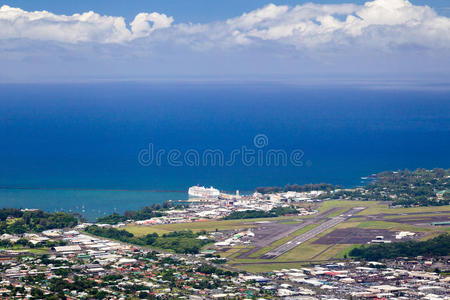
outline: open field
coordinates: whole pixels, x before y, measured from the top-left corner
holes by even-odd
[[[314,257],[313,258],[313,259],[318,260],[327,260],[331,258],[337,258],[337,254],[338,255],[353,245],[349,244],[334,244],[336,245],[331,245],[327,250],[320,254]]]
[[[145,225],[127,225],[124,229],[136,235],[143,235],[150,234],[155,232],[159,234],[175,231],[190,230],[194,232],[203,231],[210,231],[234,230],[255,227],[255,223],[261,222],[286,220],[285,224],[298,224],[302,223],[294,220],[302,218],[297,216],[282,216],[284,217],[264,218],[245,219],[237,220],[214,220],[201,222],[181,223],[170,224],[154,225],[149,226]]]
[[[318,226],[321,223],[316,223],[308,225],[307,226],[296,231],[291,234],[291,236],[297,236],[309,231]]]
[[[366,208],[364,207],[353,207],[355,208],[346,209],[344,213],[336,217],[331,217],[333,210],[329,210],[330,214],[328,214],[326,221],[322,222],[318,225],[308,231],[297,236],[293,239],[287,243],[272,250],[264,255],[262,258],[274,258],[282,256],[293,249],[304,244],[308,241],[317,237],[330,230],[331,230],[339,224],[343,222],[348,218],[352,216],[355,212],[359,212],[361,210]],[[317,219],[315,221],[321,221],[324,219]]]
[[[447,212],[439,213],[428,214],[430,213],[424,214],[410,214],[406,215],[402,214],[398,215],[394,215],[384,216],[384,219],[404,219],[402,218],[409,219],[414,219],[412,218],[419,219],[424,219],[431,218],[449,216],[450,218],[450,211]]]
[[[315,241],[314,244],[323,244],[327,245],[334,244],[364,244],[371,241],[377,236],[384,236],[385,239],[390,240],[395,239],[395,232],[389,230],[383,229],[377,229],[355,228],[347,228],[345,229],[336,229]]]
[[[20,246],[15,246],[17,247],[1,248],[0,249],[8,250],[21,251],[19,252],[38,254],[44,254],[50,252],[50,248],[24,248]]]
[[[302,244],[292,249],[275,259],[277,261],[303,261],[312,260],[312,258],[329,247],[329,245],[318,245],[312,243],[318,238],[315,238]]]
[[[248,256],[252,258],[257,258],[261,256],[271,250],[289,241],[293,238],[292,236],[288,236],[286,237],[281,239],[277,241],[266,247],[264,247],[253,253]]]
[[[247,248],[244,246],[236,246],[231,248],[230,248],[225,251],[221,252],[220,255],[223,258],[230,258],[238,254],[241,250]]]
[[[436,212],[450,212],[450,205],[442,206],[419,207],[409,208],[389,208],[387,204],[381,204],[377,206],[372,206],[365,210],[357,214],[358,215],[369,215],[388,214],[392,214],[413,213]]]
[[[251,227],[255,236],[250,245],[240,244],[217,251],[221,256],[228,259],[228,265],[255,272],[269,271],[284,268],[294,268],[310,262],[321,261],[332,261],[336,259],[343,259],[353,248],[366,243],[379,235],[383,235],[387,239],[395,241],[395,233],[399,231],[409,231],[417,233],[415,239],[425,240],[436,236],[444,232],[450,232],[450,226],[434,227],[430,222],[444,220],[450,216],[450,206],[414,208],[402,208],[390,209],[385,203],[374,201],[355,201],[334,200],[320,203],[317,208],[320,214],[303,217],[296,216],[269,218],[234,220],[214,220],[202,222],[142,226],[130,225],[124,229],[138,236],[153,233],[164,234],[172,231],[191,230],[195,232],[202,231],[217,231],[243,230]],[[264,255],[288,243],[293,243],[294,239],[306,234],[334,218],[345,220],[313,235],[304,241],[275,258],[264,258]],[[356,207],[367,207],[361,212],[352,209]]]
[[[358,224],[357,227],[363,228],[380,229],[387,229],[401,231],[405,231],[424,232],[433,231],[434,229],[430,227],[422,227],[401,223],[392,222],[384,221],[363,221]]]
[[[348,210],[347,206],[346,208],[343,208],[338,210],[334,212],[327,216],[330,217],[336,217],[344,213]]]
[[[232,266],[246,271],[255,273],[264,272],[271,272],[275,270],[287,269],[294,268],[300,268],[304,267],[305,264],[299,263],[276,263],[272,264],[237,264]]]
[[[144,226],[134,225],[130,225],[125,227],[125,230],[135,235],[136,236],[141,236],[153,233],[157,233],[159,235],[170,232],[169,230],[165,230],[156,228],[153,227],[155,226]]]
[[[269,270],[272,268],[265,264],[277,262],[283,263],[292,262],[324,261],[338,259],[343,259],[353,248],[373,239],[378,235],[382,235],[389,239],[395,239],[394,234],[399,231],[412,231],[418,233],[416,237],[420,239],[431,238],[445,231],[450,227],[423,227],[400,223],[381,221],[373,221],[351,222],[347,221],[339,224],[321,233],[316,237],[294,248],[282,255],[274,259],[254,259],[258,254],[262,254],[267,250],[271,250],[277,245],[288,240],[283,239],[255,253],[247,259],[233,259],[232,264],[247,263],[244,268],[247,270]],[[308,226],[307,230],[301,229],[302,233],[315,226]],[[348,233],[353,231],[356,233],[351,236]],[[344,233],[339,235],[339,231],[344,231]],[[251,261],[256,264],[248,265]],[[272,266],[274,270],[277,267]],[[327,238],[329,240],[324,242]]]
[[[338,259],[342,259],[348,256],[351,250],[360,246],[362,246],[358,244],[353,244],[355,245],[347,245],[347,247],[340,252],[335,255],[335,258]]]
[[[320,213],[330,209],[338,207],[347,208],[351,208],[359,206],[367,207],[368,208],[354,215],[361,216],[371,215],[390,214],[403,214],[407,213],[411,214],[415,213],[419,214],[423,213],[432,212],[444,213],[446,212],[450,213],[450,205],[440,206],[419,207],[407,208],[389,208],[388,204],[378,201],[360,201],[338,200],[329,200],[331,201],[326,201],[320,204],[318,209]]]
[[[344,223],[346,222],[337,224],[335,227],[330,228],[323,232],[322,232],[315,237],[296,247],[275,259],[277,261],[291,261],[294,259],[298,261],[308,261],[317,260],[318,256],[320,256],[320,260],[326,260],[334,258],[334,252],[330,250],[332,249],[329,247],[335,243],[331,243],[320,245],[314,244],[317,240],[329,234],[337,229],[342,229],[349,228],[357,226],[352,223]]]
[[[38,254],[42,254],[50,252],[50,249],[48,248],[35,248],[31,249],[24,249],[25,251],[29,251],[31,253]]]
[[[322,202],[318,208],[318,212],[323,212],[337,207],[338,208],[343,207],[341,208],[346,208],[348,209],[356,207],[365,207],[369,208],[365,210],[369,210],[371,208],[375,208],[380,205],[382,205],[381,202],[377,201],[360,201],[338,200],[329,200],[331,201],[326,201]]]
[[[190,230],[194,232],[202,231],[229,230],[242,229],[252,227],[255,225],[249,224],[249,220],[227,220],[225,221],[196,222],[190,223],[186,223],[168,224],[147,226],[143,225],[130,225],[125,227],[124,229],[136,235],[144,235],[157,232],[155,233],[161,234],[170,232],[175,231]]]
[[[291,240],[296,236],[300,235],[311,230],[319,225],[319,223],[314,223],[316,224],[311,224],[304,227],[298,230],[279,240],[274,242],[268,246],[264,247],[253,253],[248,256],[252,258],[257,258],[274,249],[279,246],[283,245]]]
[[[287,217],[266,218],[235,220],[228,220],[186,223],[170,224],[146,226],[141,226],[133,225],[125,227],[125,230],[129,231],[137,235],[143,235],[155,232],[161,234],[172,231],[187,230],[198,231],[207,230],[205,231],[242,229],[256,226],[253,223],[264,221],[274,221],[285,220],[285,222],[279,222],[285,224],[301,224],[300,220],[305,219],[313,218],[314,216],[301,217],[297,216],[285,216]],[[340,215],[350,208],[361,206],[368,207],[364,211],[354,214],[362,217],[368,215],[391,214],[399,214],[399,217],[407,219],[409,217],[400,214],[409,213],[419,213],[413,217],[426,217],[429,215],[421,215],[420,212],[441,212],[435,216],[447,216],[446,212],[450,213],[450,206],[431,207],[411,208],[400,208],[390,209],[387,205],[377,201],[359,201],[335,200],[322,202],[318,208],[320,214],[328,210],[338,208],[328,216],[333,217]],[[385,216],[386,219],[396,218],[396,216]],[[352,219],[360,221],[361,219]]]

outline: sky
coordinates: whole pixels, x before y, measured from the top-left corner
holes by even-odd
[[[356,0],[340,1],[330,0],[302,1],[229,0],[225,2],[205,0],[134,0],[124,1],[102,0],[92,1],[70,0],[61,1],[39,0],[17,0],[13,1],[0,1],[0,82],[37,82],[42,81],[166,79],[194,78],[199,79],[223,78],[236,80],[258,78],[281,79],[304,78],[364,78],[446,80],[450,78],[450,3],[446,0],[378,0],[364,1]]]
[[[346,1],[338,0],[268,0],[234,0],[222,1],[200,0],[129,0],[125,1],[107,0],[98,0],[94,1],[80,0],[66,0],[62,1],[46,0],[10,0],[8,1],[0,1],[0,5],[7,5],[21,8],[28,11],[39,10],[47,10],[57,14],[64,14],[69,15],[91,10],[103,15],[122,16],[131,21],[138,13],[145,11],[154,11],[166,14],[174,17],[177,22],[211,22],[231,18],[267,5],[272,3],[278,5],[288,5],[292,6],[304,4],[310,2],[325,4],[355,3],[361,5],[367,1],[361,0],[350,0]],[[431,7],[442,15],[450,16],[450,2],[447,0],[412,0],[411,3],[415,5],[427,5]]]

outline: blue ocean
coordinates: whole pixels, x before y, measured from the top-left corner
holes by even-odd
[[[0,207],[40,208],[50,211],[79,211],[90,219],[116,211],[121,212],[164,201],[186,199],[188,187],[199,184],[230,191],[252,192],[254,187],[326,182],[344,186],[355,186],[365,183],[361,178],[385,170],[450,167],[450,92],[431,89],[379,89],[364,87],[331,87],[273,83],[215,83],[107,82],[103,83],[39,84],[0,84]]]

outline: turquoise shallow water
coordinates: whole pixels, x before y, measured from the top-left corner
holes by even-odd
[[[97,217],[106,215],[115,212],[122,213],[127,210],[134,210],[157,203],[161,203],[168,200],[187,200],[187,193],[182,193],[135,191],[91,191],[69,190],[34,190],[12,189],[0,190],[0,207],[37,208],[52,212],[62,211],[67,212],[76,212],[80,213],[89,220],[94,221]]]
[[[450,91],[387,90],[353,87],[305,87],[275,83],[218,84],[121,83],[8,85],[0,85],[0,187],[9,187],[0,191],[0,206],[40,208],[50,211],[66,210],[82,212],[91,219],[115,211],[123,211],[169,200],[187,199],[187,192],[175,193],[139,192],[135,190],[153,190],[186,191],[192,185],[211,185],[222,190],[250,191],[259,186],[267,186],[326,182],[344,186],[361,185],[361,178],[385,170],[450,167]],[[267,154],[271,150],[281,150],[288,153],[301,149],[301,165],[247,164],[238,160],[233,164],[220,166],[208,164],[175,166],[167,163],[143,165],[138,161],[140,151],[148,148],[151,143],[156,150],[186,152],[193,149],[200,154],[212,149],[220,150],[227,160],[233,151],[244,147]],[[15,187],[40,188],[33,190],[9,189]],[[75,190],[49,190],[44,188],[72,188]],[[265,136],[255,145],[255,136]],[[86,191],[81,189],[105,189],[94,191]]]

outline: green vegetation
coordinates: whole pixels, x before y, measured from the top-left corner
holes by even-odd
[[[306,184],[302,185],[294,184],[293,185],[287,184],[284,188],[278,187],[258,187],[256,188],[256,192],[263,194],[292,191],[299,192],[309,192],[314,190],[329,191],[336,189],[336,187],[331,184],[324,183],[320,183],[318,184]]]
[[[128,231],[111,228],[102,228],[94,225],[86,228],[86,231],[91,234],[124,242],[144,246],[150,246],[162,249],[171,250],[178,253],[190,253],[194,254],[199,253],[200,249],[207,244],[208,244],[214,241],[208,239],[202,240],[196,238],[199,236],[206,233],[206,232],[193,233],[192,231],[174,231],[160,236],[156,233],[149,234],[137,237]]]
[[[249,272],[253,272],[257,273],[262,272],[271,272],[275,270],[287,269],[294,268],[300,268],[305,267],[305,264],[299,263],[271,263],[263,264],[265,263],[262,263],[258,264],[235,264],[232,266]]]
[[[13,242],[7,239],[0,240],[0,248],[8,248],[16,250],[27,250],[29,247],[30,249],[37,248],[50,248],[56,246],[62,246],[66,245],[66,242],[61,240],[57,242],[55,241],[43,241],[36,244],[32,243],[31,242],[27,240],[22,238],[23,239],[20,239],[15,242]]]
[[[104,299],[107,294],[103,292],[98,288],[100,285],[99,281],[95,281],[84,277],[76,277],[71,281],[65,280],[65,278],[52,278],[49,283],[49,289],[53,294],[54,298],[49,299],[66,299],[65,291],[70,290],[74,290],[78,292],[89,291],[89,294],[93,296],[96,299]],[[39,295],[35,295],[39,298],[43,296]]]
[[[388,171],[380,173],[373,177],[374,180],[366,186],[354,189],[345,189],[331,192],[326,196],[334,199],[338,199],[369,200],[392,201],[392,206],[396,206],[400,205],[405,207],[422,206],[441,206],[450,204],[450,170],[436,168],[432,170],[418,169],[412,172],[408,170]]]
[[[234,212],[224,218],[226,220],[244,219],[265,218],[269,218],[282,216],[292,214],[298,214],[298,212],[295,208],[291,207],[278,207],[274,208],[269,211],[251,210]]]
[[[41,210],[30,210],[26,211],[12,208],[4,208],[0,210],[0,234],[6,233],[11,234],[22,234],[28,232],[41,232],[49,229],[73,227],[78,224],[78,219],[73,215],[64,212],[50,213],[44,212]]]
[[[448,256],[450,253],[450,234],[443,234],[425,241],[411,241],[386,244],[379,244],[354,248],[349,253],[350,256],[370,260],[391,259],[399,257],[431,256]]]
[[[320,225],[320,223],[316,223],[314,224],[310,224],[304,227],[297,230],[291,234],[289,235],[294,236],[298,236],[303,234],[307,232]]]
[[[342,251],[336,254],[335,257],[336,258],[341,259],[345,259],[349,257],[349,254],[353,249],[361,246],[360,244],[356,244],[352,245],[348,244],[343,244],[343,246],[346,246]]]
[[[362,216],[368,215],[389,214],[399,214],[414,213],[437,212],[450,212],[450,205],[440,206],[418,207],[396,207],[394,208],[384,204],[382,204],[375,206],[371,206],[355,215]],[[372,201],[365,203],[369,204],[373,202]],[[350,202],[352,201],[347,201]]]
[[[321,213],[325,212],[331,209],[338,208],[336,207],[350,209],[356,207],[366,207],[368,208],[362,211],[363,213],[367,210],[372,209],[371,208],[375,210],[381,206],[384,207],[389,208],[385,205],[380,205],[380,202],[376,201],[372,201],[348,200],[328,200],[322,202],[317,210]]]
[[[228,276],[237,276],[238,274],[238,273],[225,270],[209,265],[205,265],[202,265],[196,269],[196,273],[197,272],[204,274],[212,274]]]
[[[127,219],[126,217],[117,213],[113,213],[113,214],[103,217],[101,217],[97,218],[97,222],[101,224],[108,224],[113,225],[126,221]]]
[[[356,226],[361,228],[380,229],[399,230],[403,230],[417,232],[426,232],[431,231],[434,229],[432,228],[416,226],[404,223],[400,223],[383,221],[363,221]]]
[[[135,225],[128,225],[124,227],[125,230],[131,233],[136,236],[141,236],[153,233],[156,233],[160,235],[171,232],[172,231],[177,231],[175,230],[167,230],[163,229],[155,228],[155,226]],[[184,229],[179,229],[182,230]]]
[[[154,204],[149,207],[147,206],[138,210],[134,211],[125,211],[123,215],[116,213],[103,217],[98,218],[97,221],[98,223],[107,224],[116,224],[121,222],[125,222],[127,220],[134,220],[134,221],[150,219],[156,217],[160,217],[166,214],[163,212],[171,208],[183,208],[184,206],[180,204],[177,204],[170,202],[165,201],[162,205],[158,204]]]
[[[181,223],[165,224],[148,226],[138,225],[128,225],[123,228],[137,236],[139,236],[156,232],[156,233],[161,234],[174,231],[189,230],[196,232],[202,231],[231,230],[236,230],[253,227],[255,225],[249,225],[248,222],[250,220],[213,220],[209,221],[193,222],[185,223]],[[268,220],[266,219],[253,219],[250,221],[264,220]]]

